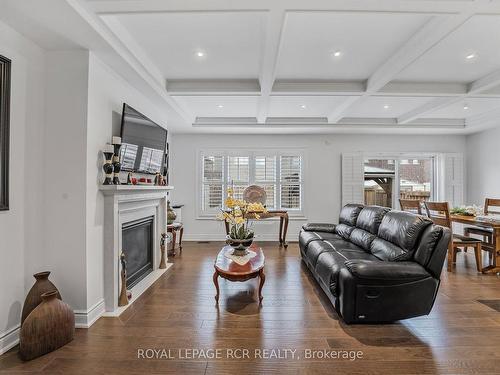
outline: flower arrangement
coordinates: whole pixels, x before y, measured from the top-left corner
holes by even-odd
[[[483,212],[483,208],[475,205],[471,205],[473,206],[463,206],[455,207],[450,210],[450,213],[455,215],[470,216],[477,216],[482,214]]]
[[[220,220],[223,220],[229,224],[229,232],[227,242],[236,249],[239,250],[245,251],[247,247],[251,245],[254,235],[254,231],[250,228],[249,218],[259,220],[262,213],[267,213],[267,209],[260,203],[252,203],[234,198],[234,189],[230,187],[227,190],[227,197],[225,201],[225,209],[221,209],[221,213],[216,217]]]

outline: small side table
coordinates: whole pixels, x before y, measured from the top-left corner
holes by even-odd
[[[175,248],[176,244],[177,232],[179,232],[179,250],[182,251],[182,246],[183,228],[183,224],[178,222],[173,222],[175,223],[169,224],[167,226],[167,232],[172,234],[172,244],[171,248],[168,249],[167,255],[170,256],[174,256],[176,255]]]

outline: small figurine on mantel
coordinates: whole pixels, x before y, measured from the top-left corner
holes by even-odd
[[[165,186],[166,184],[164,177],[159,173],[156,173],[154,183],[157,186]]]

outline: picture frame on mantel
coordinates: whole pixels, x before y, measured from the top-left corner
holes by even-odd
[[[0,56],[0,211],[7,210],[9,209],[9,152],[10,138],[9,134],[10,124],[10,99],[11,77],[11,60],[1,55]]]

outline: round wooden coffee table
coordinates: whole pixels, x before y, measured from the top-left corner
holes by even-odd
[[[225,256],[226,251],[232,251],[231,246],[226,246],[221,249],[215,261],[214,267],[215,271],[213,277],[213,281],[216,288],[216,294],[215,299],[218,304],[220,294],[218,280],[219,276],[230,281],[242,282],[253,278],[260,277],[259,290],[259,303],[262,303],[262,289],[265,282],[265,276],[264,272],[265,258],[262,249],[254,245],[248,248],[258,254],[242,266]]]

